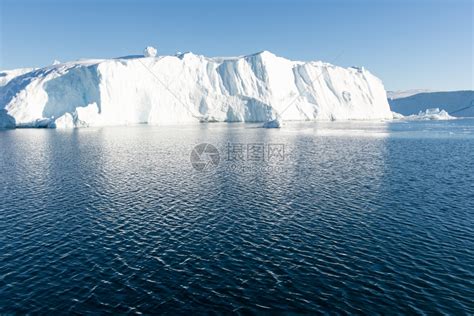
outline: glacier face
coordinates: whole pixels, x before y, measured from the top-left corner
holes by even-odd
[[[0,125],[11,125],[12,118],[16,126],[47,127],[60,127],[122,125],[142,123],[159,124],[224,121],[229,122],[263,122],[279,118],[286,120],[347,120],[388,119],[392,118],[382,81],[363,68],[343,68],[321,62],[306,62],[292,61],[265,51],[252,55],[229,58],[210,58],[189,53],[172,56],[146,57],[136,56],[102,60],[84,60],[53,65],[44,68],[27,71],[18,71],[16,77],[10,72],[10,77],[0,88],[0,121]]]

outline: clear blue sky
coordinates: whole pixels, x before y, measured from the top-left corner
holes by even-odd
[[[81,58],[101,58],[140,54],[147,45],[157,46],[160,54],[172,54],[178,51],[189,51],[210,56],[233,56],[268,50],[278,55],[297,60],[321,60],[344,66],[360,65],[365,67],[382,79],[389,90],[420,88],[444,90],[473,89],[473,0],[416,0],[412,1],[366,0],[357,1],[263,0],[196,1],[186,0],[168,1],[122,0],[114,1],[68,0],[0,0],[0,70],[30,66],[38,67],[51,64],[54,59],[65,61]]]

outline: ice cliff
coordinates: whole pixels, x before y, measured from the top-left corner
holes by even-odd
[[[188,122],[263,122],[279,118],[286,120],[364,120],[392,118],[384,87],[379,79],[363,68],[343,68],[319,61],[311,62],[292,61],[265,51],[252,55],[229,58],[209,58],[191,53],[179,54],[175,56],[134,56],[102,60],[83,60],[57,64],[39,69],[0,72],[0,127],[58,127],[124,125],[141,123],[158,124],[170,124]]]

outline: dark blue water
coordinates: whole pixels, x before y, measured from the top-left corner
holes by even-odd
[[[53,130],[12,130],[0,132],[0,313],[169,313],[255,313],[266,312],[315,313],[331,311],[338,313],[429,313],[474,314],[474,119],[445,122],[373,123],[318,123],[290,124],[279,130],[267,130],[240,124],[216,124],[170,127],[139,126],[123,128],[81,129],[69,131]],[[269,161],[269,152],[264,151],[264,159],[233,159],[230,155],[251,144],[284,145],[284,160]],[[198,143],[212,143],[220,153],[219,165],[212,164],[204,171],[195,170],[189,159],[193,148]]]

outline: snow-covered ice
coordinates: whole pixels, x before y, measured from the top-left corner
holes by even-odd
[[[449,115],[445,110],[441,110],[438,108],[434,108],[430,109],[426,109],[425,111],[421,111],[416,115],[411,115],[406,117],[407,119],[422,120],[451,120],[456,118],[454,117]]]
[[[144,53],[144,57],[155,57],[157,55],[157,51],[156,48],[149,46],[145,48]]]
[[[0,71],[0,88],[6,85],[13,79],[17,77],[32,71],[35,69],[33,68],[21,68],[19,69]],[[0,104],[0,108],[2,108],[1,106]]]
[[[388,104],[384,87],[379,79],[363,68],[343,68],[319,61],[302,62],[289,60],[265,51],[259,53],[237,57],[221,57],[211,58],[191,53],[184,53],[177,56],[158,56],[154,58],[135,56],[111,59],[88,59],[52,65],[39,69],[26,69],[2,72],[0,76],[0,109],[6,109],[5,115],[0,116],[0,120],[14,119],[16,126],[54,126],[59,127],[86,126],[123,125],[142,123],[155,124],[168,124],[217,121],[222,122],[268,122],[279,116],[282,120],[368,120],[389,119],[393,117]],[[145,54],[152,56],[154,51],[148,48]]]
[[[421,111],[417,114],[410,115],[408,116],[404,116],[401,114],[395,112],[391,112],[393,113],[393,118],[395,119],[408,120],[449,120],[456,119],[456,117],[454,117],[448,114],[449,113],[444,110],[440,110],[439,108],[434,108],[430,109],[426,109],[425,111]]]

